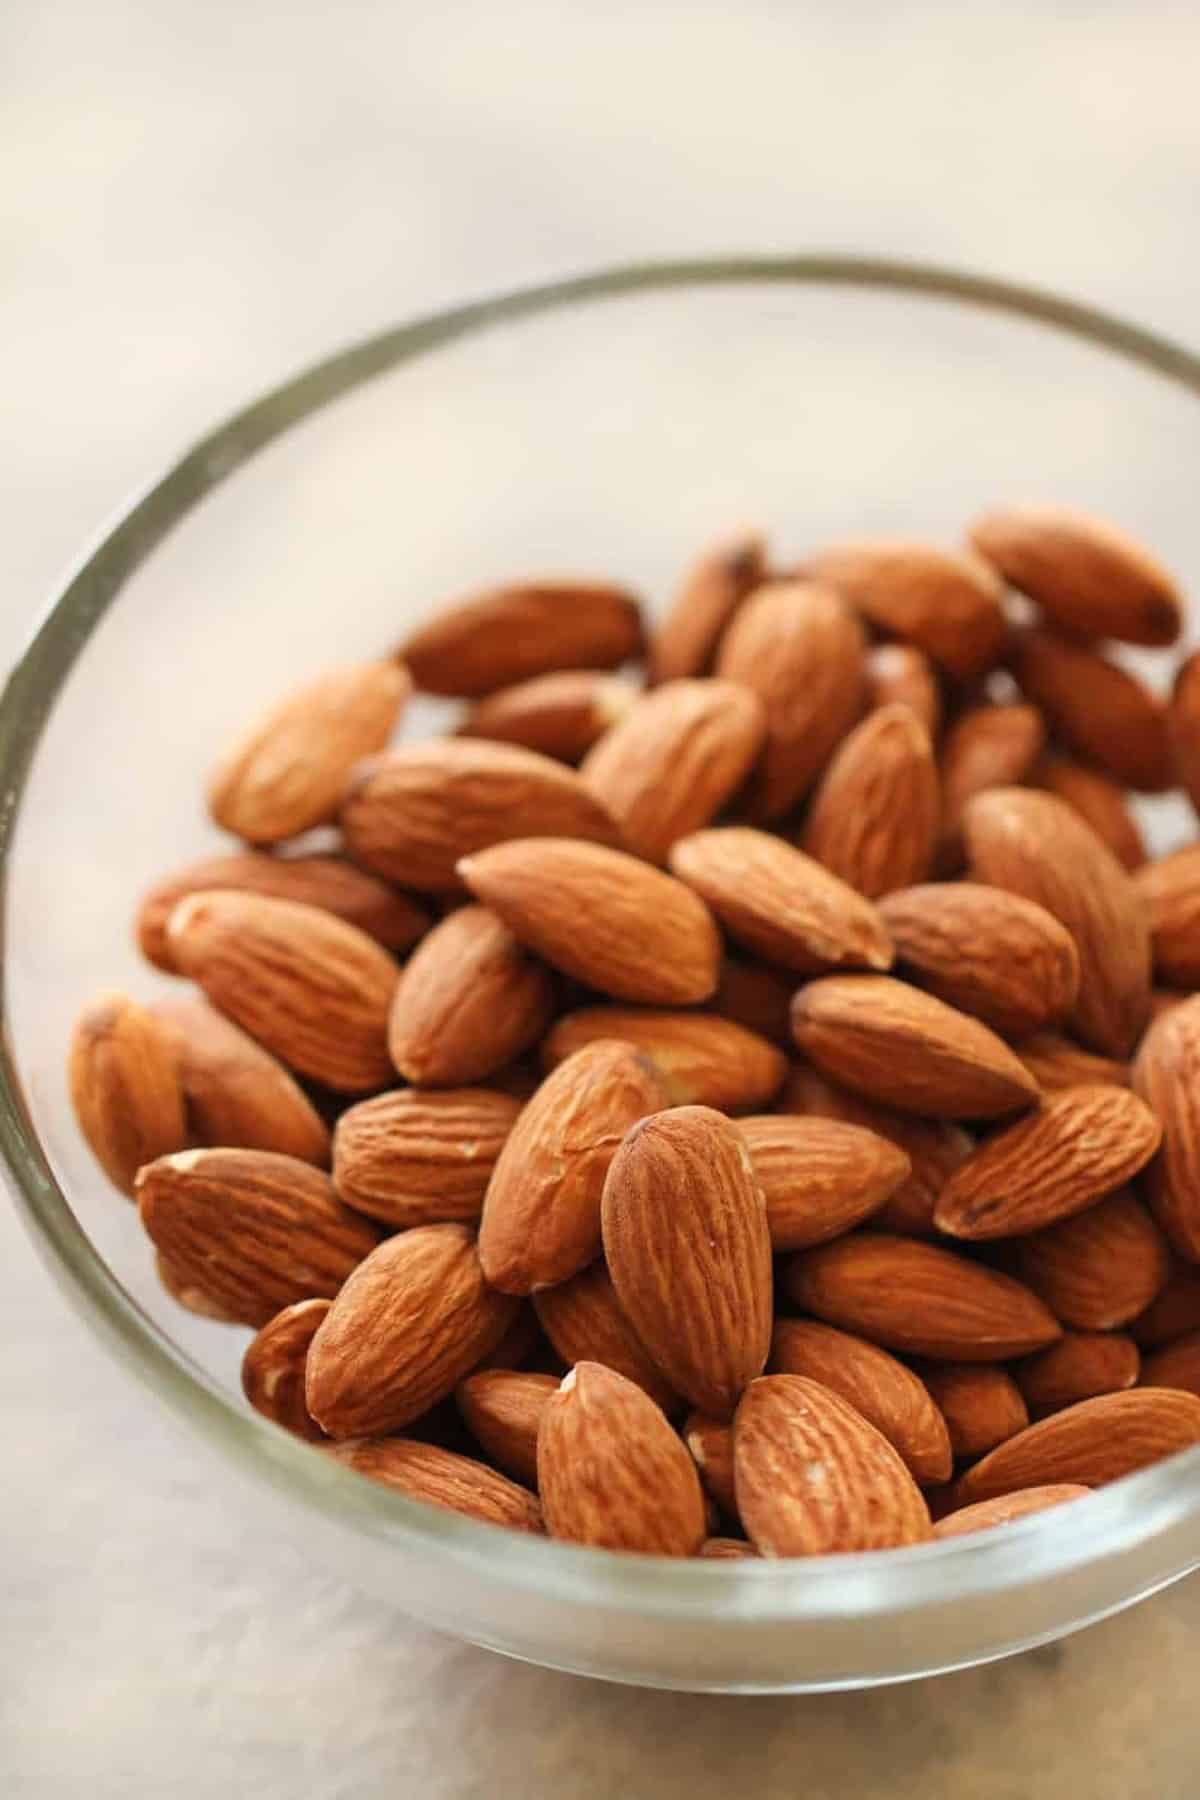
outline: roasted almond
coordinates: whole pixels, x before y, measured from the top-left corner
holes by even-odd
[[[1141,1377],[1144,1385],[1176,1389],[1200,1395],[1200,1331],[1193,1331],[1148,1356],[1142,1365]]]
[[[812,801],[802,839],[804,850],[861,895],[873,900],[922,880],[930,871],[938,836],[940,813],[939,781],[928,731],[907,705],[895,704],[872,711],[843,741],[822,777]]]
[[[709,1013],[595,1006],[560,1017],[543,1042],[542,1055],[547,1067],[553,1067],[596,1037],[619,1038],[645,1052],[666,1081],[673,1105],[698,1103],[733,1112],[759,1110],[775,1096],[787,1074],[787,1060],[772,1043],[728,1020]]]
[[[1155,975],[1161,982],[1189,990],[1200,987],[1200,844],[1188,846],[1141,868],[1134,880],[1148,911]]]
[[[1200,653],[1193,653],[1184,660],[1177,671],[1168,713],[1168,729],[1177,777],[1190,799],[1195,810],[1200,811]]]
[[[769,1367],[771,1373],[804,1376],[838,1394],[877,1429],[898,1452],[916,1481],[922,1484],[949,1480],[953,1464],[948,1427],[923,1382],[899,1361],[866,1340],[810,1320],[780,1319],[775,1325]]]
[[[648,654],[650,682],[657,683],[707,674],[721,636],[743,600],[764,581],[766,574],[765,541],[758,532],[743,531],[712,546],[688,569],[663,618],[651,638]]]
[[[368,1216],[402,1229],[442,1222],[471,1222],[479,1218],[491,1173],[521,1111],[519,1101],[485,1088],[433,1090],[408,1089],[381,1094],[347,1109],[339,1118],[334,1137],[334,1186],[345,1203]]]
[[[1167,1282],[1170,1266],[1167,1245],[1147,1211],[1133,1195],[1123,1191],[1107,1197],[1076,1216],[1028,1236],[1018,1247],[1020,1274],[1064,1324],[1082,1330],[1107,1330],[1126,1324],[1144,1311]]]
[[[125,1193],[132,1194],[137,1172],[143,1165],[184,1146],[189,1141],[183,1093],[169,1035],[152,1014],[122,993],[112,991],[99,993],[79,1014],[72,1032],[68,1074],[72,1103],[80,1129],[111,1182]]]
[[[1011,1373],[995,1364],[951,1363],[926,1367],[922,1372],[922,1380],[945,1423],[954,1459],[975,1459],[1024,1429],[1030,1421],[1023,1395]]]
[[[959,1481],[958,1494],[964,1503],[986,1500],[1029,1487],[1067,1483],[1098,1487],[1200,1443],[1200,1398],[1178,1391],[1145,1387],[1082,1401],[1035,1423],[972,1466]]]
[[[1161,1121],[1162,1148],[1147,1174],[1146,1189],[1154,1216],[1177,1251],[1191,1261],[1200,1261],[1200,999],[1200,995],[1177,1005],[1157,1019],[1145,1035],[1132,1068],[1132,1086]]]
[[[1061,756],[1045,759],[1037,771],[1037,783],[1068,805],[1086,822],[1127,870],[1137,870],[1146,860],[1146,851],[1140,828],[1127,803],[1123,787],[1102,771]]]
[[[407,639],[399,651],[420,690],[449,696],[476,697],[547,672],[568,669],[610,669],[639,654],[642,646],[641,618],[637,601],[628,591],[605,583],[576,580],[544,580],[493,588],[444,607]]]
[[[557,1392],[560,1383],[556,1376],[489,1368],[468,1376],[456,1389],[456,1401],[464,1422],[485,1453],[507,1474],[528,1487],[537,1486],[537,1444],[540,1421],[549,1398]]]
[[[1058,1033],[1042,1032],[1022,1040],[1015,1048],[1020,1059],[1045,1093],[1073,1087],[1103,1084],[1128,1086],[1129,1072],[1126,1064],[1088,1051]]]
[[[916,645],[953,676],[968,679],[991,668],[999,660],[1006,634],[1002,584],[989,564],[967,552],[949,551],[918,542],[880,540],[849,543],[828,548],[812,559],[808,572],[844,595],[878,630]]]
[[[704,1488],[723,1516],[735,1522],[738,1518],[734,1481],[732,1426],[728,1422],[694,1410],[689,1416],[684,1427],[684,1440],[699,1471]]]
[[[541,1511],[535,1495],[478,1461],[430,1443],[395,1436],[378,1439],[354,1439],[327,1446],[327,1453],[348,1469],[425,1504],[444,1508],[497,1526],[537,1534],[542,1530]]]
[[[540,1323],[553,1348],[567,1365],[596,1361],[616,1371],[643,1388],[662,1410],[673,1413],[679,1409],[679,1398],[637,1338],[621,1306],[605,1263],[597,1261],[563,1284],[535,1293],[534,1306]]]
[[[1017,1365],[1016,1376],[1031,1416],[1036,1418],[1098,1395],[1122,1391],[1137,1384],[1140,1365],[1139,1351],[1131,1338],[1115,1333],[1068,1333],[1056,1344]],[[1176,1385],[1152,1380],[1151,1385]]]
[[[1186,1335],[1200,1330],[1200,1271],[1181,1262],[1176,1262],[1150,1303],[1132,1319],[1129,1329],[1135,1340],[1143,1350],[1157,1349],[1177,1341]],[[1173,1385],[1164,1381],[1158,1385]]]
[[[748,1145],[753,1174],[764,1196],[772,1248],[776,1252],[802,1249],[837,1236],[877,1211],[910,1175],[910,1159],[892,1142],[858,1126],[824,1118],[770,1114],[742,1118],[737,1123]]]
[[[953,874],[963,863],[962,824],[966,806],[976,795],[991,788],[1022,784],[1030,776],[1043,750],[1046,738],[1045,723],[1039,710],[1026,704],[983,704],[964,711],[948,729],[941,753],[942,807],[940,867]]]
[[[949,1539],[995,1528],[1087,1496],[1092,1491],[1087,1485],[1059,1483],[1025,1489],[999,1498],[959,1508],[938,1521],[933,1528],[933,1537],[937,1540]]]
[[[791,1046],[790,1003],[796,985],[794,976],[763,963],[727,955],[722,961],[716,991],[708,1003],[709,1010],[781,1046]]]
[[[1025,695],[1040,708],[1058,737],[1081,758],[1094,763],[1126,786],[1152,793],[1171,786],[1173,772],[1165,706],[1136,677],[1095,651],[1048,630],[1027,629],[1015,637],[1009,651],[1012,672]]]
[[[327,1297],[300,1301],[282,1310],[258,1331],[245,1351],[241,1367],[242,1390],[250,1404],[261,1414],[295,1435],[309,1441],[325,1441],[325,1434],[309,1414],[305,1400],[305,1368],[309,1346],[332,1303]]]
[[[623,717],[638,698],[638,691],[631,683],[604,671],[571,669],[537,676],[490,694],[475,705],[457,731],[462,736],[512,744],[567,763],[577,763],[605,733]]]
[[[900,703],[908,707],[924,727],[931,741],[937,739],[941,727],[943,708],[941,692],[937,677],[928,659],[923,652],[907,645],[889,642],[875,645],[867,655],[868,704],[874,709]]]

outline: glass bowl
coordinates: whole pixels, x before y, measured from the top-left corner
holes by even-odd
[[[434,1626],[534,1662],[641,1684],[746,1692],[832,1688],[891,1681],[981,1661],[1051,1638],[1142,1597],[1200,1562],[1200,1453],[1192,1452],[1068,1507],[983,1536],[887,1553],[787,1563],[685,1563],[610,1555],[517,1536],[401,1498],[336,1467],[244,1407],[236,1376],[245,1334],[183,1313],[158,1287],[135,1211],[105,1184],[77,1134],[65,1095],[64,1052],[75,1009],[94,988],[116,984],[143,996],[170,982],[138,963],[129,927],[136,898],[157,873],[216,846],[199,798],[213,751],[269,698],[327,663],[383,651],[436,601],[505,575],[566,570],[612,576],[658,599],[699,544],[741,522],[766,526],[779,564],[825,538],[896,531],[953,541],[984,504],[1039,496],[1105,513],[1148,541],[1185,580],[1200,573],[1193,484],[1200,461],[1200,361],[1106,315],[1040,293],[944,271],[846,257],[718,260],[622,269],[485,300],[403,326],[340,353],[267,395],[194,448],[102,537],[55,600],[0,701],[4,1034],[0,1055],[0,1148],[34,1238],[77,1309],[187,1429],[181,1455],[212,1449],[215,1503],[262,1506],[302,1552]],[[1152,824],[1160,846],[1186,824],[1169,803]]]

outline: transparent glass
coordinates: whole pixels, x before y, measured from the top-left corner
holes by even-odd
[[[303,374],[215,431],[116,523],[70,578],[9,681],[0,706],[4,1033],[0,1054],[0,1150],[38,1246],[96,1332],[188,1428],[188,1445],[212,1447],[217,1503],[263,1506],[306,1553],[431,1624],[528,1660],[631,1682],[736,1691],[803,1690],[890,1681],[978,1661],[1047,1639],[1131,1602],[1200,1563],[1200,1454],[1191,1453],[1070,1507],[973,1540],[815,1562],[692,1564],[613,1556],[515,1536],[405,1500],[335,1467],[243,1407],[235,1373],[245,1334],[186,1315],[159,1290],[134,1212],[103,1183],[77,1135],[64,1091],[64,1047],[79,1000],[102,984],[148,993],[167,982],[138,964],[128,928],[137,895],[155,874],[215,843],[198,798],[213,749],[268,697],[330,661],[386,649],[433,602],[504,574],[565,569],[616,576],[658,600],[695,546],[739,521],[762,523],[781,562],[842,533],[904,531],[953,541],[975,510],[1002,497],[1050,497],[1108,514],[1148,540],[1186,580],[1200,569],[1193,486],[1200,461],[1200,364],[1185,352],[1119,322],[1049,296],[935,270],[849,259],[797,258],[630,268],[485,301],[390,331]]]

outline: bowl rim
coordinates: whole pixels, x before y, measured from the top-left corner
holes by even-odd
[[[889,1551],[796,1561],[701,1562],[618,1554],[524,1536],[403,1497],[347,1470],[235,1401],[138,1306],[88,1240],[37,1139],[16,1064],[7,987],[9,862],[35,752],[60,690],[92,633],[133,572],[187,513],[263,448],[302,420],[383,372],[470,334],[577,305],[653,292],[740,285],[833,285],[951,302],[1020,318],[1087,341],[1200,395],[1200,358],[1179,344],[1101,309],[1031,286],[932,264],[869,256],[815,254],[731,256],[631,263],[516,288],[421,316],[354,342],[285,379],[208,432],[112,520],[75,564],[37,623],[0,696],[0,1158],[36,1248],[113,1353],[173,1411],[249,1475],[331,1520],[397,1547],[435,1552],[490,1578],[498,1572],[547,1598],[657,1617],[790,1623],[862,1619],[980,1599],[1069,1577],[1099,1560],[1124,1558],[1159,1537],[1163,1548],[1152,1572],[1138,1575],[1130,1600],[1200,1562],[1200,1450],[1191,1450],[1064,1508],[1017,1521],[1004,1530]]]

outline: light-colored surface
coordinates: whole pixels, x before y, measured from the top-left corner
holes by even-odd
[[[1042,7],[863,6],[846,10],[664,4],[655,8],[308,6],[139,6],[116,0],[51,10],[14,0],[0,22],[0,93],[7,149],[0,349],[8,427],[1,455],[3,646],[14,649],[52,580],[113,506],[205,423],[325,347],[403,314],[497,285],[628,255],[818,245],[925,255],[1059,286],[1194,339],[1194,75],[1200,20],[1187,6],[1099,5],[1050,30]],[[100,1355],[49,1285],[7,1213],[0,1232],[10,1283],[0,1381],[9,1452],[0,1500],[0,1792],[27,1797],[318,1793],[600,1795],[745,1794],[1043,1796],[1072,1784],[1093,1795],[1169,1800],[1194,1793],[1200,1731],[1191,1697],[1200,1644],[1200,1602],[1194,1581],[1051,1652],[888,1694],[747,1702],[631,1693],[518,1667],[436,1638],[307,1568],[231,1510],[213,1473]]]

